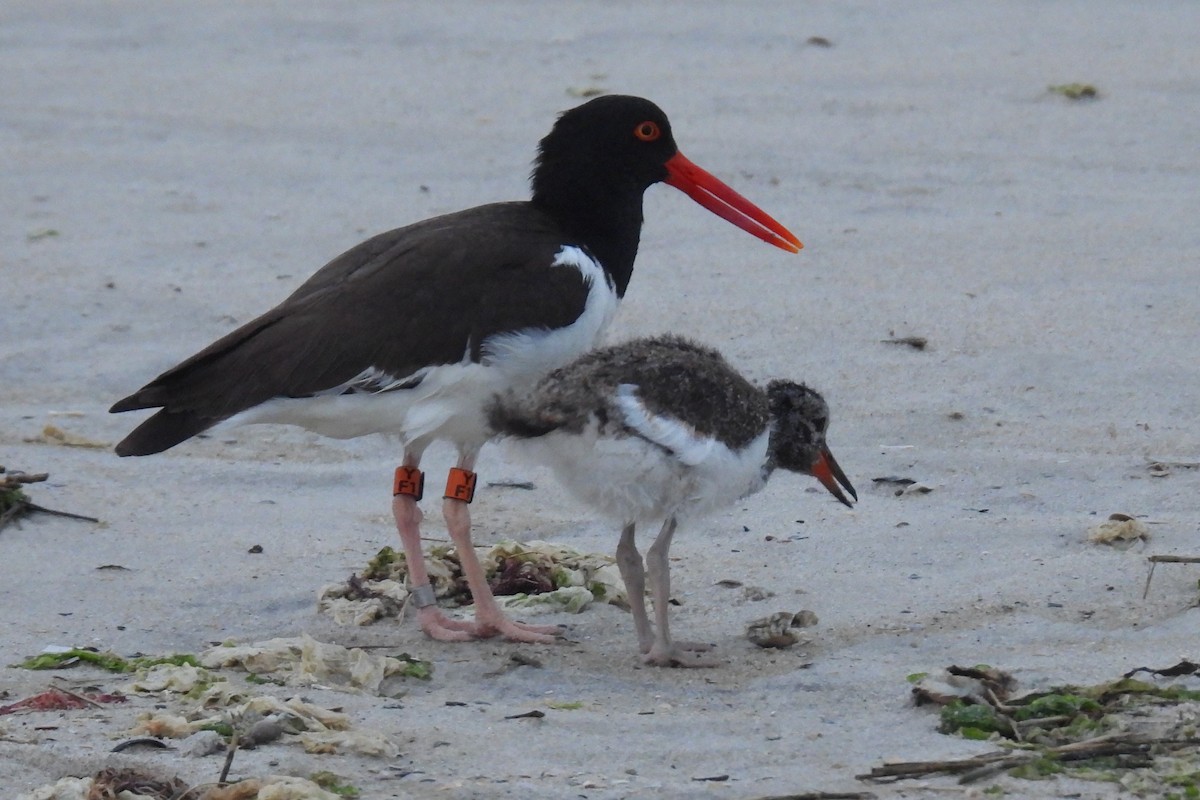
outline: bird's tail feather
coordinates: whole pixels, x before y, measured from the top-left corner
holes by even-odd
[[[141,456],[155,454],[166,450],[200,433],[216,424],[219,420],[198,415],[192,412],[173,412],[162,409],[141,424],[116,446],[115,451],[120,456]]]

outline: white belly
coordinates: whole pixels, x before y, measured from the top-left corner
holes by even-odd
[[[483,342],[481,363],[473,363],[467,353],[459,363],[428,367],[411,376],[391,376],[371,367],[345,385],[313,397],[272,399],[231,418],[228,424],[278,423],[293,424],[332,438],[351,438],[373,433],[397,434],[406,444],[423,445],[438,439],[479,446],[490,437],[483,410],[496,393],[531,386],[546,373],[567,363],[598,344],[615,313],[620,298],[599,264],[577,247],[564,247],[555,258],[554,266],[578,269],[590,287],[584,311],[571,325],[556,329],[530,329],[493,336]],[[412,388],[393,388],[370,392],[344,393],[345,389],[365,381],[374,386],[400,386],[419,375],[421,381]]]
[[[587,505],[621,523],[657,521],[673,515],[681,519],[701,517],[758,491],[765,485],[764,465],[769,436],[766,432],[741,451],[734,451],[715,441],[703,461],[689,465],[657,445],[635,437],[600,437],[594,422],[581,433],[555,432],[538,438],[514,441],[514,445],[535,460],[552,468],[558,478],[571,493]]]

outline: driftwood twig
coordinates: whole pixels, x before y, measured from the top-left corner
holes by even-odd
[[[91,707],[96,708],[105,708],[102,704],[98,703],[82,694],[78,693],[66,688],[62,685],[61,681],[56,681],[50,688],[55,691],[60,692],[86,704]]]
[[[19,471],[8,472],[0,465],[0,529],[24,515],[38,512],[56,516],[98,523],[98,518],[47,508],[34,503],[21,491],[21,486],[47,480],[49,473],[26,473]]]
[[[1143,593],[1143,599],[1147,598],[1151,582],[1155,568],[1158,563],[1187,563],[1191,564],[1200,563],[1200,557],[1194,556],[1157,555],[1147,557],[1150,565]]]
[[[959,783],[968,783],[999,771],[1012,768],[1040,758],[1047,758],[1058,761],[1076,761],[1115,756],[1146,756],[1154,746],[1178,747],[1193,747],[1200,743],[1200,738],[1176,739],[1157,739],[1137,737],[1119,737],[1111,734],[1079,742],[1033,750],[1006,750],[983,754],[965,759],[892,763],[873,768],[870,773],[855,776],[860,780],[895,780],[925,776],[941,772],[960,774]]]
[[[239,745],[239,735],[235,725],[235,729],[228,744],[222,769],[218,778],[218,786],[223,787],[227,785],[227,779],[236,753]]]

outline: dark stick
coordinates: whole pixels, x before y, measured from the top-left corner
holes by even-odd
[[[238,748],[238,733],[235,731],[231,737],[227,750],[224,762],[223,767],[218,778],[218,785],[222,787],[227,786],[227,779],[236,752]]]

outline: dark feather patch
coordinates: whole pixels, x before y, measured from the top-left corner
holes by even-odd
[[[154,416],[138,429],[139,448],[126,441],[118,449],[157,452],[240,412],[277,397],[304,397],[336,389],[371,367],[401,379],[427,366],[481,359],[483,343],[494,334],[538,328],[557,328],[571,324],[584,310],[588,289],[577,269],[550,266],[563,245],[563,235],[552,220],[528,203],[506,203],[477,207],[378,235],[331,261],[278,306],[227,335],[113,406],[112,412],[161,407],[170,414]],[[193,421],[181,426],[181,415]]]
[[[513,436],[530,436],[523,431],[540,430],[539,436],[556,428],[579,433],[596,416],[603,426],[622,418],[611,402],[620,384],[636,384],[638,397],[651,413],[673,417],[702,435],[713,436],[735,450],[746,446],[769,426],[769,411],[766,396],[733,369],[717,351],[680,337],[668,335],[643,339],[596,350],[551,373],[525,398],[510,397],[497,403],[491,416],[494,429]]]

